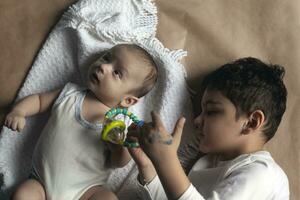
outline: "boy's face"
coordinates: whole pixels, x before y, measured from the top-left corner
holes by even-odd
[[[218,91],[214,91],[206,90],[202,98],[201,103],[202,112],[195,120],[194,122],[198,131],[197,135],[198,134],[200,138],[200,142],[199,149],[204,153],[233,153],[243,145],[243,134],[241,134],[242,128],[246,118],[242,117],[242,116],[236,119],[236,109],[233,103],[220,92]]]
[[[142,62],[138,60],[138,56],[124,48],[114,47],[109,50],[98,59],[89,67],[88,76],[88,87],[95,95],[101,102],[110,107],[114,107],[118,105],[121,101],[129,97],[133,97],[133,92],[140,87],[144,80],[147,74],[147,68],[141,67]]]

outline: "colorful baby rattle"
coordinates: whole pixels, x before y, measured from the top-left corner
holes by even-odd
[[[137,147],[140,145],[136,142],[132,142],[126,141],[126,135],[125,133],[126,125],[124,121],[114,119],[115,116],[119,114],[124,114],[122,115],[127,116],[138,126],[142,126],[144,123],[144,121],[138,119],[138,117],[124,108],[114,108],[110,110],[105,114],[105,116],[106,122],[102,131],[102,133],[101,137],[104,141],[108,141],[117,144],[132,148]]]

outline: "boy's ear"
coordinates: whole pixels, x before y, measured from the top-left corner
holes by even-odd
[[[132,95],[124,97],[122,101],[120,102],[120,106],[127,108],[135,104],[139,101],[139,98],[136,97]]]
[[[242,129],[242,134],[248,134],[252,132],[260,129],[263,125],[265,121],[265,117],[264,113],[260,110],[254,110],[256,111],[252,112],[248,118],[247,122],[244,123]]]

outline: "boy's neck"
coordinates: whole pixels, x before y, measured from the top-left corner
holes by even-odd
[[[246,143],[242,144],[235,149],[232,150],[227,152],[223,152],[218,154],[220,156],[220,160],[222,161],[231,160],[241,155],[245,154],[249,154],[254,153],[260,151],[262,151],[265,143],[262,141],[261,140],[253,141],[248,140]]]
[[[96,97],[89,89],[83,101],[82,110],[82,115],[87,121],[95,123],[96,122],[103,122],[105,117],[105,113],[110,110],[110,109],[111,108],[104,104],[100,101]]]

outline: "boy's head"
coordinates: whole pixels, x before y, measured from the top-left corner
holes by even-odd
[[[278,127],[286,107],[287,92],[282,79],[284,75],[284,68],[278,65],[268,65],[257,59],[253,58],[244,58],[222,66],[204,78],[202,86],[204,91],[202,99],[202,113],[195,121],[198,127],[202,122],[202,126],[207,122],[215,123],[216,127],[219,122],[220,128],[214,132],[221,132],[222,136],[215,133],[216,138],[220,137],[221,143],[228,139],[237,143],[233,145],[242,144],[245,136],[252,137],[261,138],[264,143],[271,139],[274,135]],[[230,108],[232,112],[231,118],[226,112]],[[202,135],[206,133],[202,127]],[[225,124],[220,125],[220,120]],[[228,147],[231,141],[228,141]]]
[[[151,56],[142,48],[133,44],[121,44],[115,46],[101,54],[99,58],[90,66],[88,73],[88,86],[89,88],[101,102],[110,107],[122,106],[123,107],[129,107],[137,102],[139,98],[148,93],[153,87],[157,78],[157,68],[155,63]]]

